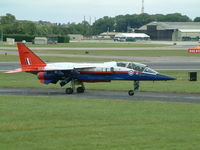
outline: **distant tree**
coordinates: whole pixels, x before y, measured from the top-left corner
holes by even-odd
[[[169,14],[166,15],[160,14],[151,15],[146,13],[140,14],[125,15],[121,15],[114,17],[110,17],[106,16],[97,20],[91,25],[86,21],[77,24],[75,23],[62,24],[58,23],[53,23],[46,21],[41,21],[41,20],[37,23],[36,23],[29,21],[17,21],[14,15],[8,13],[4,16],[0,16],[0,30],[4,32],[2,33],[9,34],[23,34],[27,35],[44,36],[65,36],[68,34],[81,34],[85,36],[96,35],[97,35],[103,32],[110,32],[114,31],[119,32],[127,32],[128,29],[134,28],[138,28],[153,21],[172,22],[185,22],[192,21],[189,17],[186,16],[179,13]],[[199,22],[200,21],[200,17],[196,17],[194,20],[195,22]]]
[[[179,13],[175,13],[173,14],[168,14],[165,16],[163,21],[166,22],[190,22],[191,20],[188,16],[184,15],[182,15]]]
[[[39,36],[49,36],[47,35],[52,34],[52,28],[50,26],[42,25],[37,25],[36,28],[36,35]]]
[[[24,21],[20,24],[22,24],[22,28],[24,29],[22,29],[24,34],[33,35],[37,34],[36,33],[36,24],[30,21]]]
[[[114,20],[115,20],[114,30],[117,32],[126,32],[127,30],[128,25],[129,27],[129,22],[124,16],[120,15],[118,16],[116,16]]]
[[[109,32],[114,30],[114,26],[115,22],[113,18],[106,16],[104,17],[99,19],[93,24],[92,31],[94,35],[95,35],[99,34],[103,32],[107,32],[107,31]]]
[[[156,14],[151,16],[153,21],[158,21],[162,22],[166,21],[165,16],[166,15],[160,14]]]
[[[90,30],[91,32],[90,28],[91,28],[89,23],[86,21],[84,21],[81,23],[69,25],[69,28],[73,28],[74,32],[77,34],[81,34],[85,36],[89,36],[90,34]]]
[[[7,13],[6,16],[2,16],[0,20],[0,21],[2,25],[7,24],[12,24],[16,22],[16,19],[14,15]]]
[[[16,29],[17,23],[14,15],[7,13],[6,16],[2,16],[0,19],[1,31],[3,31],[4,34],[11,34],[18,31]]]
[[[141,26],[151,22],[153,21],[153,19],[151,15],[144,13],[142,14],[141,14],[137,16],[137,22],[138,20],[137,24],[138,22],[137,27],[141,27]]]
[[[128,15],[130,14],[124,15],[120,15],[113,18],[107,17],[107,16],[97,20],[93,25],[92,27],[93,29],[93,34],[97,34],[108,31],[108,28],[110,32],[111,31],[115,30],[117,32],[128,32],[126,31],[130,28],[138,28],[153,21],[170,22],[188,22],[192,20],[190,18],[179,13],[169,14],[165,15],[161,14],[150,15],[145,13],[143,14],[138,14]]]
[[[200,17],[196,17],[194,20],[194,22],[200,22]]]

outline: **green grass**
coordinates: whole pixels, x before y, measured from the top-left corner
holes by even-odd
[[[137,101],[111,100],[94,100],[63,98],[41,97],[0,96],[0,146],[2,150],[76,150],[135,150],[195,150],[200,149],[200,136],[199,134],[200,130],[199,126],[200,122],[199,113],[200,115],[200,105],[198,104],[177,103]]]
[[[145,43],[141,43],[135,42],[131,43],[121,42],[123,43],[115,42],[111,42],[113,41],[109,42],[111,43],[102,41],[98,42],[99,41],[95,42],[74,42],[66,43],[60,44],[62,43],[57,44],[41,45],[36,45],[28,43],[27,46],[32,47],[61,47],[78,48],[115,48],[132,47],[159,47],[168,46],[165,44],[157,44]],[[12,47],[16,46],[16,44],[14,45],[9,45],[3,44],[5,45],[0,45],[0,47],[3,46],[3,47],[7,46]]]
[[[3,54],[0,54],[0,62],[10,62],[15,61],[13,62],[19,61],[19,57],[17,55],[13,55],[8,53],[8,55],[7,56]]]
[[[145,91],[145,92],[149,91],[156,92],[166,92],[187,93],[200,93],[200,84],[199,77],[197,82],[189,82],[188,79],[188,71],[160,71],[160,73],[171,76],[177,78],[177,80],[175,81],[154,81],[156,82],[150,81],[141,81],[140,84],[140,91]],[[27,73],[7,74],[0,73],[0,87],[5,87],[26,88],[24,87],[33,88],[62,88],[58,85],[60,84],[54,85],[55,84],[44,85],[40,83],[36,76]],[[133,83],[132,81],[114,81],[110,83],[87,83],[85,84],[87,89],[100,90],[115,90],[126,91],[130,89],[132,89]],[[197,71],[198,75],[200,74],[200,71]]]
[[[132,50],[134,51],[128,50],[112,50],[114,51],[108,50],[88,50],[89,54],[85,54],[85,50],[53,50],[35,50],[33,51],[37,53],[48,54],[70,54],[77,55],[77,56],[78,57],[62,56],[63,57],[55,56],[40,56],[40,54],[37,55],[46,61],[51,62],[65,62],[69,61],[76,62],[82,62],[86,61],[87,62],[89,61],[94,62],[96,61],[101,62],[106,61],[121,60],[123,59],[119,59],[99,58],[93,58],[87,57],[91,55],[102,56],[130,56],[135,57],[139,56],[156,57],[177,56],[182,57],[200,57],[200,54],[189,53],[185,50]],[[7,56],[4,55],[6,54],[0,54],[0,61],[19,61],[18,56],[16,56],[12,54],[10,54],[11,50],[7,50]],[[79,57],[78,55],[82,55],[85,57]]]
[[[37,52],[45,54],[68,54],[83,55],[89,55],[106,56],[141,56],[155,57],[168,56],[179,56],[196,57],[200,57],[200,53],[189,53],[185,50],[87,50],[89,53],[90,54],[85,54],[86,50],[38,50],[34,50],[34,52]]]

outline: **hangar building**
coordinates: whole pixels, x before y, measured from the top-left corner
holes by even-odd
[[[145,25],[136,30],[135,31],[135,32],[140,33],[144,33],[149,35],[151,40],[160,40],[179,41],[187,41],[191,40],[196,41],[200,39],[200,22],[152,22],[150,23]]]

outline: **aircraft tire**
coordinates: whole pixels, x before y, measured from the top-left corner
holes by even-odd
[[[128,94],[130,95],[128,96],[133,96],[134,95],[134,91],[133,90],[129,90]]]
[[[77,89],[77,93],[84,93],[85,89],[82,87],[78,87]]]
[[[65,90],[66,94],[72,94],[73,93],[73,89],[71,88],[66,88],[66,92]]]

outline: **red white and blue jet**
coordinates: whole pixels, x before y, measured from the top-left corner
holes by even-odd
[[[158,81],[175,80],[175,78],[168,76],[160,74],[146,65],[140,63],[132,62],[119,62],[111,61],[113,62],[95,63],[75,63],[71,62],[59,63],[46,63],[43,61],[26,46],[22,43],[17,43],[20,60],[21,64],[21,68],[19,68],[5,73],[29,72],[28,73],[36,74],[41,83],[45,84],[49,84],[51,83],[55,84],[59,82],[61,87],[65,86],[66,84],[71,83],[70,87],[66,88],[66,94],[72,94],[75,90],[75,86],[78,85],[78,88],[76,89],[77,93],[84,93],[85,89],[84,82],[94,83],[99,82],[110,82],[113,80],[123,80],[134,81],[133,85],[133,89],[128,91],[128,93],[130,96],[134,95],[134,92],[139,89],[139,81]]]

